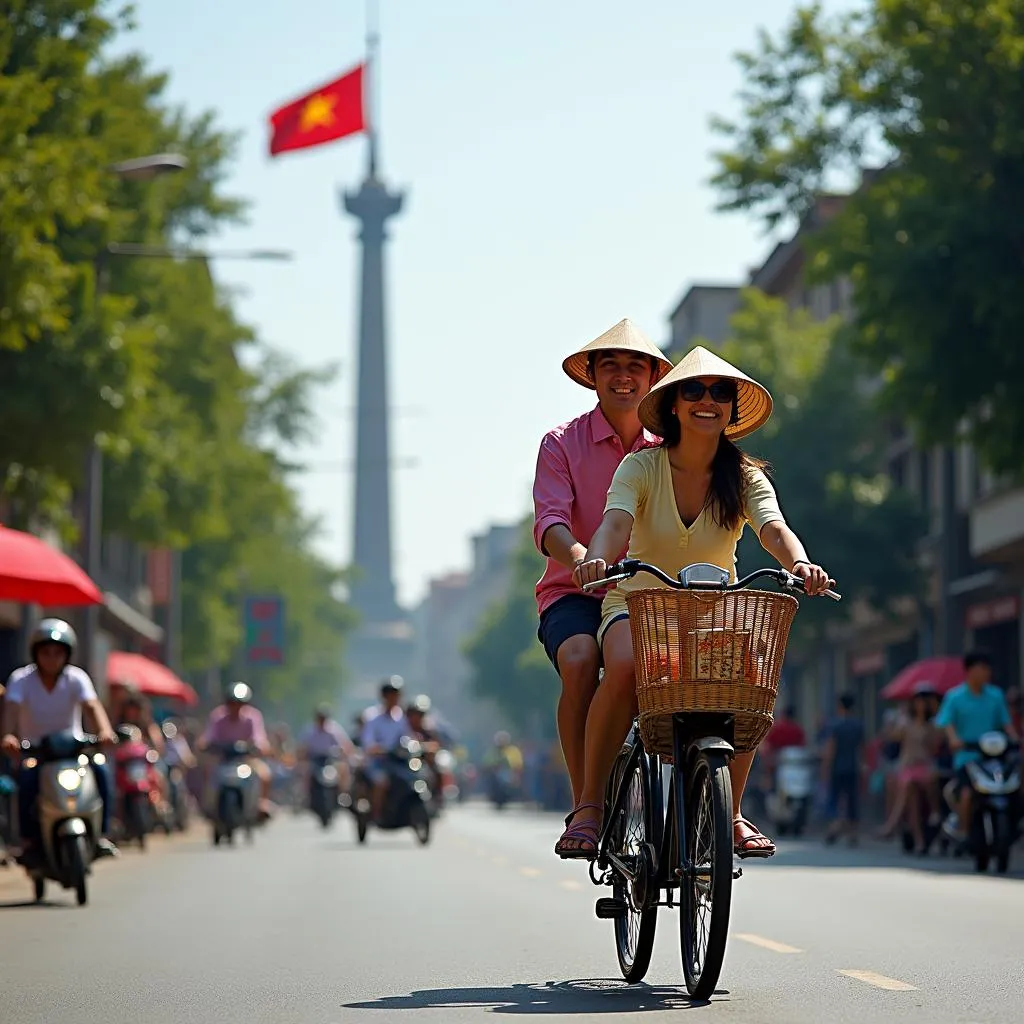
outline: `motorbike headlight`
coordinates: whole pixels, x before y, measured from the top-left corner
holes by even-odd
[[[435,764],[439,770],[451,770],[454,766],[454,759],[450,752],[446,750],[439,750],[435,756]]]
[[[252,773],[252,768],[246,764],[239,764],[236,769],[237,776],[243,779],[247,779],[251,777]]]
[[[992,731],[981,736],[978,742],[979,748],[986,756],[995,758],[1000,757],[1005,753],[1008,743],[1006,736],[1002,732]]]
[[[411,771],[419,771],[422,766],[422,762],[420,758],[414,757],[409,760],[408,764]]]
[[[426,782],[422,780],[418,780],[414,783],[413,787],[416,793],[422,794],[428,792],[428,787]]]
[[[81,786],[82,782],[82,778],[77,769],[66,768],[58,772],[57,777],[58,786],[69,792],[77,791]]]

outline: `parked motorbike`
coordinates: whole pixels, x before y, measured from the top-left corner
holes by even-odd
[[[804,831],[811,809],[815,788],[815,759],[811,751],[803,747],[785,747],[777,752],[773,790],[767,794],[765,801],[767,814],[775,829],[781,835],[791,834],[799,837]]]
[[[995,859],[997,873],[1008,872],[1011,847],[1020,834],[1021,812],[1021,769],[1019,744],[1010,742],[1007,736],[998,730],[982,735],[976,744],[966,744],[965,749],[981,753],[981,759],[967,763],[966,770],[972,789],[971,820],[967,828],[966,851],[974,855],[976,871],[986,872],[990,860]],[[956,803],[955,782],[950,782],[943,791],[951,807]]]
[[[223,840],[233,845],[236,832],[242,830],[248,843],[253,841],[253,830],[259,821],[258,798],[258,780],[248,760],[256,751],[249,743],[238,742],[210,748],[221,757],[215,773],[212,818],[212,844],[216,846]]]
[[[33,882],[37,902],[43,900],[47,880],[57,881],[62,887],[75,890],[77,903],[84,906],[88,899],[87,879],[96,853],[96,844],[101,835],[103,805],[91,766],[93,760],[101,759],[95,735],[79,739],[68,732],[52,734],[43,738],[39,744],[22,743],[23,754],[28,764],[34,759],[39,765],[39,793],[37,813],[41,836],[40,856],[26,870]]]
[[[431,817],[429,806],[432,798],[421,744],[417,740],[404,738],[386,756],[385,761],[390,778],[390,782],[380,821],[371,823],[383,830],[393,830],[412,828],[421,845],[429,843],[431,831]],[[361,770],[357,775],[356,792],[352,810],[356,820],[358,842],[365,843],[371,817],[370,784]]]
[[[339,751],[333,751],[329,754],[310,756],[309,805],[324,829],[328,828],[339,805],[340,787],[340,775],[338,765]]]
[[[115,790],[118,796],[118,816],[124,841],[137,842],[141,850],[146,849],[146,838],[154,829],[160,818],[160,797],[158,771],[156,766],[159,756],[143,739],[141,730],[133,725],[123,725],[117,731],[120,741],[115,753]]]

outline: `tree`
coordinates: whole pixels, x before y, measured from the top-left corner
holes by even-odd
[[[921,535],[921,514],[907,494],[891,487],[881,468],[886,425],[876,414],[871,393],[857,384],[856,365],[836,319],[819,323],[805,310],[790,311],[785,302],[748,288],[733,319],[730,339],[721,349],[722,355],[764,384],[775,398],[772,419],[740,446],[769,462],[787,521],[804,542],[810,556],[832,572],[845,599],[840,607],[824,601],[805,601],[798,617],[793,642],[806,648],[820,639],[822,625],[848,613],[859,599],[882,611],[919,592],[920,580],[914,547],[905,538]],[[743,573],[757,566],[775,564],[748,530],[737,555]]]
[[[209,112],[195,117],[165,105],[166,76],[152,73],[137,54],[107,60],[104,44],[130,25],[126,16],[107,18],[100,0],[12,0],[0,29],[0,267],[0,488],[22,526],[48,522],[73,539],[77,529],[69,498],[81,483],[85,452],[95,439],[104,453],[104,526],[139,544],[183,549],[183,656],[188,670],[237,665],[241,634],[241,598],[257,589],[281,594],[287,606],[287,664],[261,674],[270,698],[300,706],[337,691],[351,612],[336,593],[344,575],[312,552],[316,527],[301,514],[292,486],[292,451],[314,428],[310,393],[331,371],[299,367],[259,343],[252,330],[237,319],[228,296],[218,291],[205,262],[110,256],[110,242],[133,241],[163,248],[188,245],[243,213],[245,204],[222,191],[235,139],[218,128]],[[187,171],[152,182],[124,181],[105,169],[124,158],[163,151],[183,152],[190,162]]]
[[[1024,99],[1024,4],[1017,0],[973,4],[947,0],[874,0],[855,13],[827,19],[818,4],[801,8],[777,41],[762,32],[756,51],[738,57],[746,79],[737,123],[716,122],[730,143],[714,179],[725,209],[750,209],[772,226],[788,214],[800,217],[810,209],[817,194],[836,185],[858,185],[857,174],[865,164],[885,164],[883,172],[866,176],[840,214],[809,245],[811,277],[820,281],[847,274],[854,284],[854,349],[883,380],[886,407],[912,421],[924,442],[951,442],[962,430],[994,470],[1019,473],[1024,440],[1024,350],[1019,343],[1024,323]]]
[[[554,705],[559,691],[559,679],[537,639],[537,612],[534,589],[537,580],[544,571],[545,561],[532,542],[532,518],[523,521],[521,541],[513,557],[507,594],[486,611],[477,630],[463,648],[472,670],[472,686],[480,696],[493,700],[520,730],[532,730],[540,716],[542,721],[552,721]]]

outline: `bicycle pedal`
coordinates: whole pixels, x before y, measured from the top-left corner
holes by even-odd
[[[618,899],[605,897],[606,898],[600,898],[596,901],[595,912],[598,919],[618,919],[624,917],[628,909],[626,902]]]

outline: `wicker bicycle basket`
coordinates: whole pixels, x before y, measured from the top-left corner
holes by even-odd
[[[646,750],[670,761],[673,755],[671,715],[683,712],[730,713],[734,718],[734,741],[737,752],[755,750],[772,725],[779,680],[790,629],[799,602],[785,594],[748,590],[727,593],[659,588],[629,592],[627,599],[635,662],[640,734]]]

